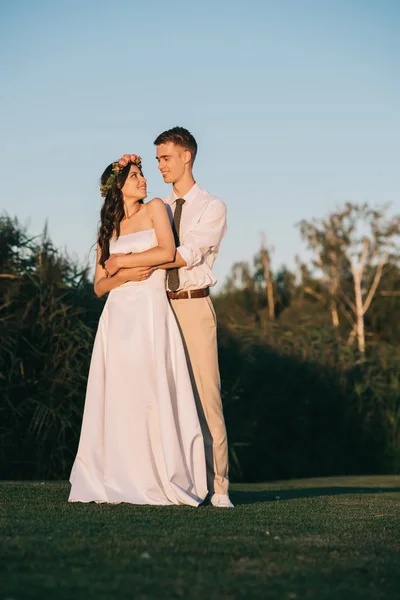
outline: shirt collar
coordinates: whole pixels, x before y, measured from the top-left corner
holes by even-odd
[[[183,197],[189,204],[193,202],[202,189],[200,187],[196,182],[192,187]],[[175,202],[177,200],[178,196],[172,191],[172,192],[168,198],[168,203],[172,206]]]

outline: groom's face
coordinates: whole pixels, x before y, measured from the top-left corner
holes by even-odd
[[[190,161],[190,152],[172,142],[158,145],[156,156],[158,163],[158,167],[163,177],[165,183],[170,183],[174,184],[178,182],[185,173],[185,166],[188,162],[188,153]]]

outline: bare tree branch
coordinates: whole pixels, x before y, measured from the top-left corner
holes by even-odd
[[[356,334],[357,330],[357,324],[353,322],[353,326],[350,332],[347,343],[350,347],[352,345],[355,339]]]
[[[392,291],[381,291],[380,290],[379,295],[386,297],[392,297],[390,296],[396,297],[400,296],[400,291],[394,290]]]
[[[322,302],[323,300],[323,296],[308,286],[304,288],[304,292],[314,297],[320,301]]]
[[[367,311],[375,294],[381,278],[383,268],[386,263],[388,256],[386,252],[382,260],[378,265],[376,269],[375,276],[366,299],[365,299],[363,307],[363,313],[364,315]]]
[[[342,299],[351,309],[354,313],[355,315],[356,313],[356,307],[355,305],[341,289],[339,292],[339,295]]]

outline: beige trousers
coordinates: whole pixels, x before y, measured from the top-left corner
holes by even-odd
[[[210,297],[204,298],[170,300],[171,305],[178,323],[184,343],[188,364],[205,444],[208,489],[209,493],[228,494],[228,452],[227,437],[220,392],[220,377],[218,363],[216,316]]]

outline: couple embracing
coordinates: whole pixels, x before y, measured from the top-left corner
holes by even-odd
[[[208,291],[216,282],[212,269],[222,239],[226,231],[226,209],[223,202],[200,188],[193,178],[192,171],[198,145],[189,131],[177,126],[159,135],[155,141],[159,169],[165,182],[172,184],[172,193],[164,201],[158,198],[144,203],[147,193],[140,155],[126,155],[106,168],[101,178],[100,192],[104,198],[98,235],[96,270],[94,288],[98,296],[109,293],[97,330],[90,367],[79,447],[71,474],[70,502],[119,503],[198,506],[209,496],[213,506],[232,508],[228,493],[228,447],[220,393],[215,314]]]

